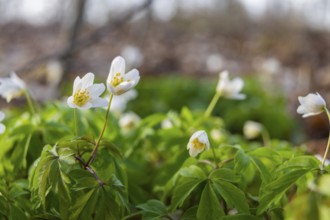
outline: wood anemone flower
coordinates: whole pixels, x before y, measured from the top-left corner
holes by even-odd
[[[303,114],[302,117],[307,117],[316,115],[321,113],[325,110],[326,106],[326,102],[325,101],[319,93],[314,93],[316,94],[310,93],[308,95],[304,97],[300,96],[298,98],[300,105],[297,109],[297,113],[302,114]]]
[[[210,143],[207,134],[204,130],[198,130],[200,131],[196,131],[191,137],[187,145],[187,148],[189,151],[190,156],[195,157],[200,153],[205,150],[211,149],[210,148]]]
[[[112,62],[106,84],[109,91],[115,95],[120,95],[135,87],[139,81],[140,80],[139,71],[136,69],[130,70],[129,72],[125,73],[125,60],[121,56],[117,56]]]
[[[102,83],[97,84],[93,84],[94,82],[94,77],[95,77],[93,73],[88,73],[82,78],[81,79],[78,75],[74,81],[73,90],[73,95],[68,98],[67,103],[71,108],[76,108],[84,110],[86,109],[99,107],[103,107],[107,106],[108,102],[106,99],[99,97],[105,90],[105,85]]]
[[[231,80],[229,79],[228,75],[229,75],[228,71],[224,71],[219,74],[219,80],[216,88],[216,92],[222,96],[229,99],[234,99],[241,100],[246,98],[245,94],[241,94],[240,92],[242,89],[244,85],[244,82],[241,78],[237,77]]]
[[[7,102],[9,102],[14,98],[18,98],[24,95],[24,91],[26,90],[26,85],[23,80],[20,79],[16,74],[17,73],[12,72],[9,77],[4,78],[0,78],[0,95],[4,98],[5,98]]]

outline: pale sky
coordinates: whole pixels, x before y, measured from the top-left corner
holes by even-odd
[[[322,2],[327,2],[330,0],[240,0],[243,4],[249,13],[256,18],[263,14],[268,5],[274,5],[274,3],[280,6],[282,10],[290,9],[290,7],[302,12],[305,16],[313,25],[330,28],[330,13],[326,13],[330,10],[330,2],[325,8]],[[70,1],[66,0],[11,0],[10,2],[6,2],[6,0],[0,0],[0,3],[6,3],[8,8],[2,9],[1,13],[4,14],[5,19],[18,18],[34,24],[45,24],[55,16],[58,12],[55,8],[63,8],[67,5],[70,5]],[[101,25],[109,13],[115,14],[119,14],[131,7],[140,4],[145,0],[87,0],[87,6],[88,10],[86,14],[86,18],[88,22]],[[220,0],[155,0],[152,7],[155,15],[158,19],[165,21],[170,20],[179,8],[188,12],[193,12],[202,8],[212,8],[215,2]]]

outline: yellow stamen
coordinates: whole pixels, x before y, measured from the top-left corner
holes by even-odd
[[[192,143],[197,150],[204,150],[205,146],[205,144],[200,142],[198,138],[195,138],[192,142]]]
[[[74,93],[73,98],[73,103],[76,105],[80,107],[84,105],[89,101],[90,97],[89,93],[87,89],[83,90],[80,90],[80,89]]]
[[[117,86],[124,81],[124,79],[119,72],[117,73],[116,73],[111,82],[110,82],[113,87],[116,87]]]

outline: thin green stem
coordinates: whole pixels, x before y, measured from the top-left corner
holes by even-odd
[[[141,215],[142,213],[142,211],[137,211],[139,212],[136,212],[124,217],[122,220],[126,220],[134,217],[138,215]]]
[[[329,130],[329,135],[327,144],[326,151],[325,151],[321,166],[321,170],[325,169],[324,168],[325,163],[329,149],[330,143],[330,132]],[[329,110],[325,107],[324,109],[327,115],[329,122],[329,126],[330,124],[330,115]]]
[[[31,113],[31,115],[36,115],[36,113],[31,97],[28,91],[27,91],[25,88],[24,93],[26,97],[27,102]]]
[[[217,169],[219,166],[220,160],[219,162],[216,156],[216,153],[214,147],[211,147],[212,153],[214,158],[214,162]]]
[[[270,146],[270,137],[269,133],[263,125],[261,133],[264,145],[266,146]]]
[[[111,92],[110,96],[107,109],[106,112],[105,120],[103,128],[99,137],[94,148],[90,157],[88,161],[87,162],[85,167],[89,166],[93,161],[95,157],[101,140],[105,131],[107,123],[109,113],[111,104],[113,98],[113,94]]]
[[[75,135],[78,136],[78,114],[77,116],[78,112],[77,114],[77,110],[78,109],[74,108],[74,123],[75,131]]]
[[[211,114],[221,95],[221,93],[216,92],[211,101],[204,114],[205,117],[209,117]]]
[[[211,166],[214,170],[215,169],[217,168],[215,164],[208,160],[199,160],[196,162],[204,164]]]

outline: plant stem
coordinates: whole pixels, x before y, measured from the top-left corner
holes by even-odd
[[[75,136],[78,136],[78,119],[77,110],[78,109],[74,108],[74,122],[75,132]]]
[[[36,113],[31,97],[28,91],[27,90],[26,88],[24,91],[24,92],[26,99],[28,103],[29,108],[32,115],[36,115]]]
[[[270,146],[270,137],[269,133],[263,125],[261,133],[264,145],[266,146]]]
[[[329,149],[330,143],[330,132],[329,130],[329,135],[327,144],[326,151],[325,151],[321,166],[321,170],[325,169],[324,168],[325,163]],[[330,115],[329,110],[325,107],[324,109],[327,115],[329,122],[329,126],[330,124]]]
[[[211,114],[213,110],[221,95],[221,93],[216,92],[211,101],[204,114],[205,117],[209,117]]]
[[[103,187],[105,184],[97,175],[93,169],[83,161],[83,159],[78,156],[75,156],[75,159],[79,161],[84,167],[86,169],[93,175],[98,182],[101,187]]]
[[[218,168],[216,166],[216,165],[211,162],[212,161],[206,160],[198,160],[198,164],[199,163],[205,164],[210,166],[214,169]]]
[[[218,168],[219,166],[220,161],[218,161],[216,155],[215,150],[212,146],[211,148],[214,159],[214,162],[216,167],[214,168]]]
[[[107,109],[106,112],[105,120],[103,128],[99,137],[94,148],[90,157],[88,161],[87,162],[85,167],[90,165],[93,161],[95,157],[101,140],[105,131],[107,123],[109,113],[111,104],[113,98],[113,94],[111,92],[110,96]]]
[[[139,212],[136,212],[124,217],[122,220],[126,220],[136,216],[139,215],[143,214],[142,213],[142,211],[137,211]]]

